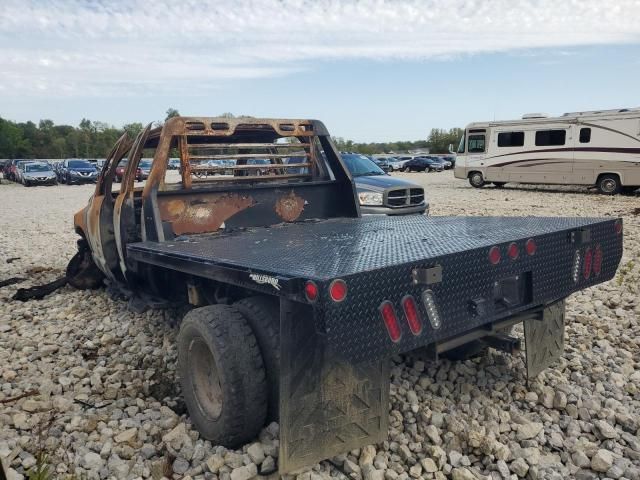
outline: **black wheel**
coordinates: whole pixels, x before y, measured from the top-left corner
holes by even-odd
[[[204,438],[228,448],[236,448],[255,438],[264,424],[267,411],[267,393],[264,367],[257,341],[245,319],[235,307],[224,305],[214,305],[195,309],[185,315],[178,336],[178,370],[185,402],[192,421]]]
[[[616,194],[620,192],[622,187],[618,176],[614,174],[607,174],[601,175],[598,179],[597,186],[599,193],[606,195],[612,195]]]
[[[405,167],[404,170],[405,173],[410,173],[411,171],[410,167]]]
[[[81,248],[72,258],[67,266],[66,273],[67,282],[72,286],[77,289],[83,290],[99,288],[103,283],[104,275],[98,268],[94,262],[90,252],[88,248]]]
[[[496,188],[500,188],[504,187],[504,185],[508,182],[493,182],[493,183]]]
[[[480,188],[484,186],[485,182],[482,173],[478,172],[473,172],[469,174],[469,182],[472,186],[476,188]]]
[[[243,299],[233,304],[247,321],[255,336],[259,346],[266,371],[268,399],[268,421],[279,421],[279,390],[280,368],[280,339],[279,316],[279,303],[275,297],[257,296]]]

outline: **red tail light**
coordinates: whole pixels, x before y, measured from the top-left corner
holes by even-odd
[[[519,249],[516,243],[511,243],[508,248],[507,253],[509,257],[513,260],[517,259],[519,255]]]
[[[304,290],[305,296],[309,302],[315,302],[318,298],[319,294],[319,290],[317,284],[310,280],[305,283]]]
[[[622,232],[622,226],[623,228],[622,221],[619,219],[615,221],[614,225],[614,229],[616,234],[621,234]]]
[[[501,253],[499,247],[495,246],[493,246],[489,251],[489,260],[491,264],[495,265],[499,263],[501,259]]]
[[[525,250],[528,255],[531,256],[535,254],[537,250],[537,245],[534,239],[528,239],[526,243],[525,244]]]
[[[401,337],[401,332],[393,305],[388,301],[384,301],[380,307],[380,311],[389,335],[390,339],[394,342],[398,342]]]
[[[588,279],[590,277],[593,259],[593,253],[591,249],[592,248],[587,248],[587,249],[584,256],[583,271],[583,275],[584,279]]]
[[[404,297],[401,303],[411,331],[415,335],[419,335],[422,330],[422,325],[420,315],[415,301],[412,296],[409,295]]]
[[[347,293],[347,286],[345,282],[340,279],[332,281],[329,287],[329,294],[331,299],[335,302],[339,302],[343,301],[346,297]]]
[[[593,255],[593,271],[596,276],[598,276],[601,272],[603,256],[601,248],[600,245],[596,246],[595,251]]]

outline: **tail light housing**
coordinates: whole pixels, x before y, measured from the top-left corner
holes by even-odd
[[[379,308],[385,325],[387,329],[390,338],[395,344],[399,341],[401,337],[401,331],[395,311],[392,303],[388,301],[384,301]]]
[[[496,265],[500,262],[501,258],[501,254],[500,250],[498,246],[493,246],[489,251],[488,257],[490,262],[492,265]]]
[[[581,258],[581,254],[580,250],[576,250],[574,254],[574,258],[572,272],[572,277],[574,282],[577,283],[579,279],[580,273]]]
[[[507,251],[508,256],[513,260],[517,259],[519,255],[519,248],[517,244],[515,243],[511,243],[508,248]]]
[[[537,245],[534,239],[531,238],[526,241],[525,246],[525,250],[527,254],[527,255],[531,256],[535,254],[537,250]]]
[[[601,246],[597,245],[594,251],[593,258],[593,271],[594,275],[598,276],[601,272],[603,256]]]
[[[583,276],[585,280],[590,278],[593,260],[593,253],[591,248],[587,248],[584,255],[583,270]]]
[[[310,280],[305,283],[304,289],[304,293],[306,298],[309,302],[314,302],[318,300],[319,294],[319,289],[316,283]]]
[[[425,290],[422,295],[422,301],[427,313],[428,318],[431,325],[436,330],[440,328],[441,322],[435,301],[434,295],[431,290]]]
[[[401,302],[405,316],[407,320],[410,329],[413,335],[419,335],[422,331],[422,323],[417,305],[414,298],[410,295],[408,295],[403,298]]]
[[[329,295],[332,301],[337,303],[344,301],[347,295],[347,286],[344,280],[337,279],[332,281],[329,287]]]
[[[623,227],[622,220],[619,219],[615,221],[614,226],[614,230],[617,235],[621,234],[622,232]]]

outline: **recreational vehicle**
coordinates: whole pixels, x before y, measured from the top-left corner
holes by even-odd
[[[473,123],[467,126],[459,145],[454,173],[456,178],[468,179],[471,185],[477,188],[492,183],[499,188],[507,183],[569,184],[594,186],[603,194],[614,194],[624,191],[632,191],[640,186],[640,108],[597,111],[574,112],[551,118],[544,114],[527,114],[520,120],[484,122]]]

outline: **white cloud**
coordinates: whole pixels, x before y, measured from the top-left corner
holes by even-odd
[[[589,44],[634,43],[640,39],[640,3],[636,0],[486,0],[377,0],[367,1],[313,0],[161,0],[97,1],[75,0],[4,0],[0,16],[0,64],[6,73],[0,76],[0,89],[22,95],[96,96],[197,91],[214,88],[224,81],[282,76],[314,67],[314,62],[328,60],[370,59],[377,60],[418,60],[484,52],[502,52],[557,47],[559,56],[570,54],[570,47]]]

